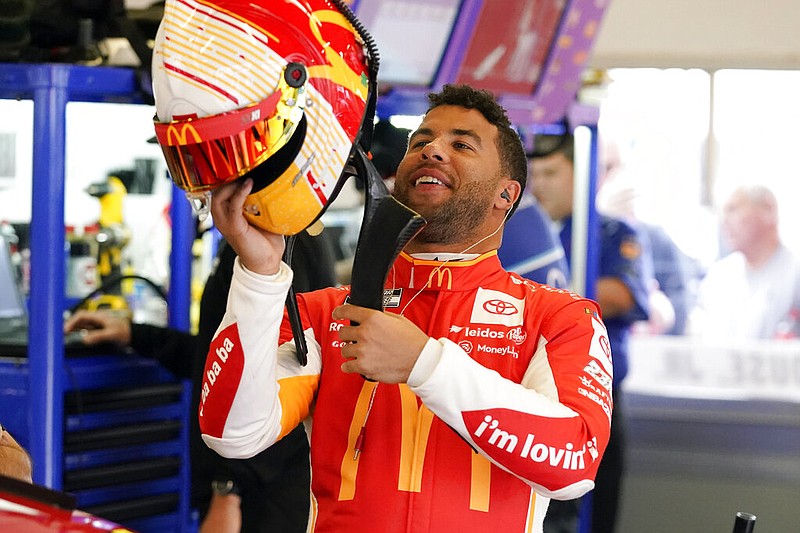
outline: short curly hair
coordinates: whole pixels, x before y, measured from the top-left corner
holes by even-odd
[[[527,179],[527,161],[522,141],[517,131],[512,125],[505,110],[497,101],[494,95],[486,90],[476,89],[467,85],[456,85],[446,84],[438,93],[430,93],[428,97],[429,103],[428,112],[439,106],[446,105],[451,105],[479,111],[489,123],[495,126],[498,131],[497,147],[500,155],[502,170],[509,173],[512,179],[520,183],[521,191],[525,190]],[[512,208],[510,215],[515,211],[522,195],[520,195]]]

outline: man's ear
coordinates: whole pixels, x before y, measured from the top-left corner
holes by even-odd
[[[495,203],[495,207],[506,211],[512,208],[521,194],[521,187],[518,181],[510,179],[504,179],[501,183],[502,188],[499,193]]]

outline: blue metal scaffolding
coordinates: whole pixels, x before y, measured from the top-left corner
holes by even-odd
[[[26,397],[28,435],[20,439],[27,444],[34,466],[34,482],[58,490],[63,489],[65,472],[64,439],[66,430],[64,398],[67,389],[65,373],[93,375],[88,366],[97,362],[88,362],[81,369],[81,363],[65,361],[63,345],[64,279],[64,249],[65,245],[64,210],[66,108],[69,101],[142,103],[142,94],[136,70],[131,69],[59,64],[0,64],[0,99],[33,99],[33,161],[32,174],[30,322],[36,325],[35,334],[29,334],[27,369],[21,368],[18,374],[7,369],[0,373],[10,383],[20,384],[20,376],[27,376],[27,389],[19,394]],[[173,194],[171,272],[186,270],[191,264],[191,247],[194,236],[190,206],[178,192]],[[170,326],[186,331],[189,326],[190,276],[172,276],[168,298]],[[187,460],[180,470],[181,500],[179,506],[180,521],[185,523],[189,513],[188,504],[189,469]],[[180,442],[184,457],[188,457],[188,385],[184,384],[181,402],[185,410]],[[149,366],[145,361],[139,368]]]

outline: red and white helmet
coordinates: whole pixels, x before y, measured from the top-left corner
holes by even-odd
[[[258,3],[247,0],[167,0],[155,44],[152,66],[156,115],[156,136],[164,154],[173,181],[199,206],[207,207],[211,190],[245,175],[254,179],[254,186],[245,206],[245,216],[255,225],[272,232],[289,235],[302,231],[318,218],[341,187],[341,175],[363,126],[372,128],[378,55],[372,40],[342,0],[274,0]]]

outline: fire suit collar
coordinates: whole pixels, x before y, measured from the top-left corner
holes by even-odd
[[[447,262],[454,261],[472,260],[478,257],[481,254],[469,254],[447,253],[418,253],[410,255],[414,260],[423,261],[443,261]]]
[[[422,259],[405,253],[401,253],[394,265],[390,274],[387,278],[387,288],[402,288],[438,290],[453,290],[462,291],[473,290],[493,279],[504,274],[495,249],[474,258],[457,261],[451,259],[435,260]]]

